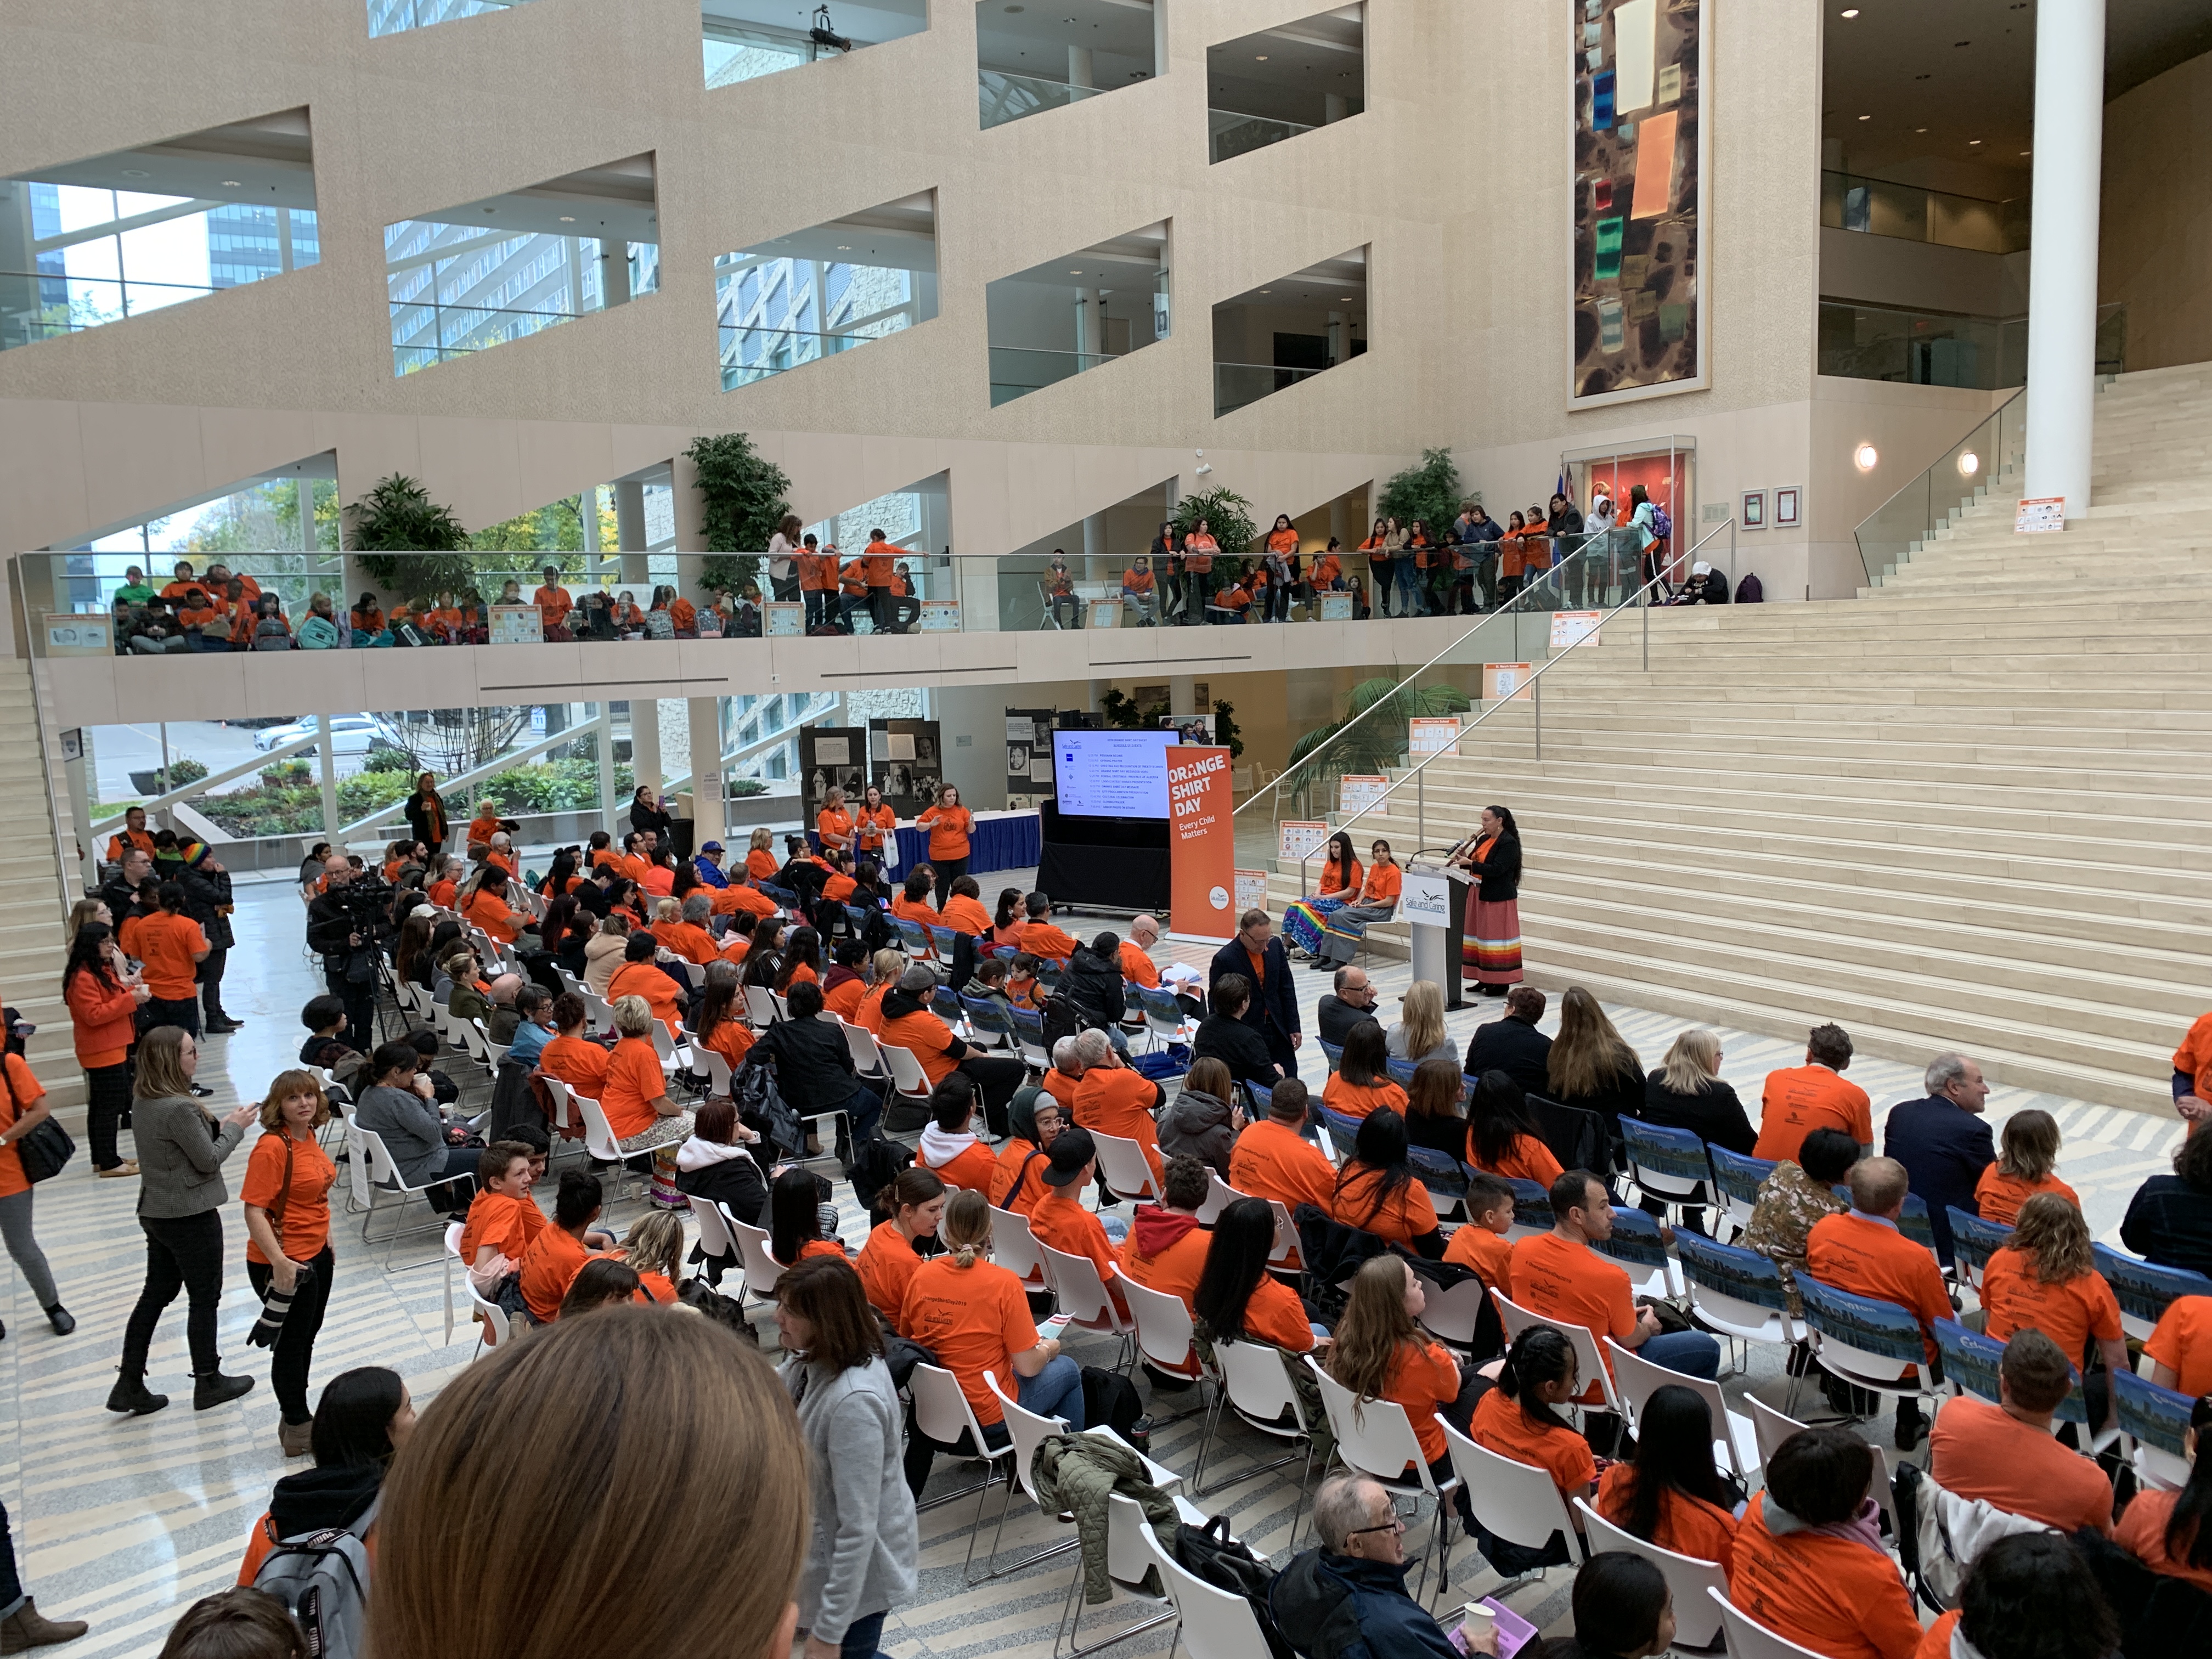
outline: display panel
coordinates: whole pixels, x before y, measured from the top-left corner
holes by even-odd
[[[1166,819],[1169,814],[1167,781],[1161,752],[1178,741],[1173,729],[1125,731],[1058,731],[1053,733],[1056,791],[1059,811],[1065,815]]]

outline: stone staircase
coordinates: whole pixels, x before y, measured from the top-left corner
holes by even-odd
[[[1547,676],[1540,763],[1526,704],[1509,704],[1425,775],[1425,834],[1410,789],[1352,830],[1360,848],[1379,835],[1402,848],[1455,840],[1492,800],[1513,806],[1528,862],[1521,905],[1529,980],[1553,991],[1578,982],[1607,1000],[1787,1037],[1833,1018],[1868,1052],[1913,1062],[1954,1047],[1978,1058],[1996,1081],[2148,1112],[2169,1114],[2169,1054],[2190,1021],[2212,1004],[2212,368],[2123,376],[2100,401],[2095,507],[2065,533],[2014,538],[2015,483],[2001,482],[1862,600],[1654,612],[1646,674],[1636,623],[1620,623]],[[1403,927],[1375,929],[1378,953],[1405,954]],[[1276,908],[1297,892],[1294,868],[1270,878]]]
[[[33,704],[28,660],[0,657],[0,775],[17,781],[0,793],[0,834],[12,854],[0,873],[0,999],[40,1028],[27,1043],[27,1058],[74,1133],[82,1124],[84,1084],[73,1052],[72,1025],[59,988],[66,950],[54,836]]]

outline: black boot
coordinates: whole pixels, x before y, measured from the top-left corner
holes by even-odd
[[[1929,1427],[1928,1420],[1915,1401],[1900,1399],[1898,1404],[1893,1443],[1897,1449],[1902,1452],[1913,1450],[1928,1435]]]
[[[248,1393],[255,1385],[252,1378],[224,1375],[219,1369],[205,1373],[196,1373],[194,1380],[194,1409],[204,1411],[226,1403]]]
[[[58,1335],[68,1335],[76,1328],[76,1322],[64,1306],[58,1303],[44,1310],[54,1332]]]
[[[138,1415],[150,1414],[163,1409],[169,1402],[167,1396],[153,1393],[146,1388],[143,1374],[123,1371],[111,1391],[106,1407],[108,1411]]]

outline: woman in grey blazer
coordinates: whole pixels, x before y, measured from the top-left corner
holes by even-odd
[[[902,1469],[902,1412],[883,1354],[882,1333],[856,1272],[842,1260],[818,1256],[802,1261],[779,1280],[776,1316],[783,1347],[791,1356],[780,1370],[808,1449],[813,1526],[797,1593],[799,1623],[807,1631],[805,1659],[879,1659],[880,1637],[888,1611],[915,1593],[919,1545],[915,1504]]]
[[[191,1095],[198,1057],[194,1036],[179,1027],[161,1027],[148,1033],[138,1043],[132,1115],[141,1181],[137,1213],[148,1243],[145,1285],[128,1320],[118,1378],[106,1402],[108,1410],[146,1415],[167,1406],[167,1396],[149,1392],[143,1381],[149,1348],[161,1315],[183,1289],[189,1297],[187,1331],[194,1382],[194,1408],[204,1410],[242,1395],[252,1388],[252,1378],[222,1374],[216,1331],[224,1265],[220,1208],[229,1198],[220,1169],[258,1115],[256,1104],[242,1104],[216,1125]]]

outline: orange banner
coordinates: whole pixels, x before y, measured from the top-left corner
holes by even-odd
[[[1171,869],[1170,930],[1177,936],[1197,940],[1225,941],[1236,933],[1236,872],[1231,751],[1225,747],[1185,745],[1167,746],[1163,751],[1168,781]]]

